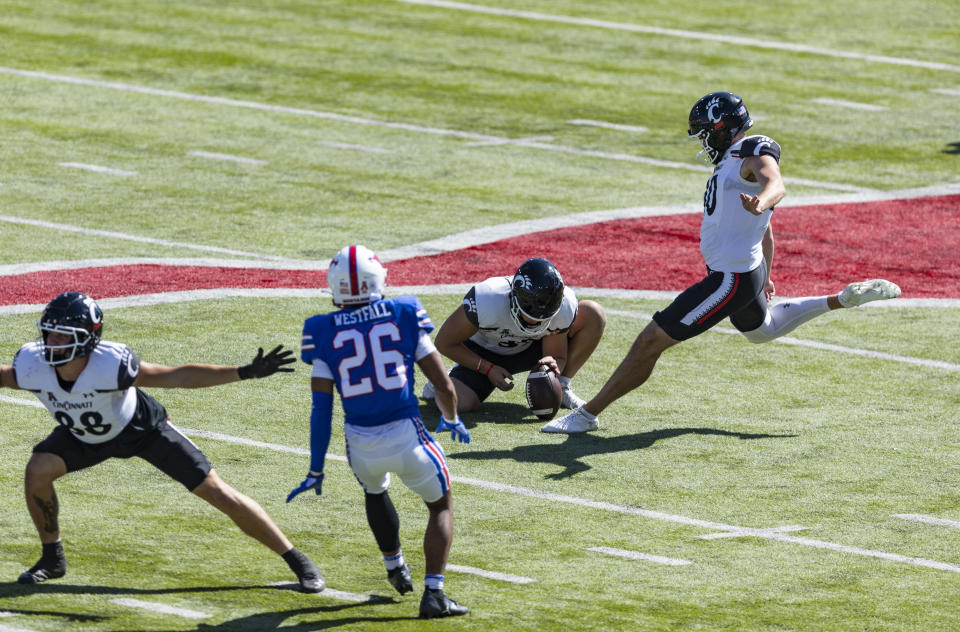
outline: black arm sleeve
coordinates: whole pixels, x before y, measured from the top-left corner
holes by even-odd
[[[476,300],[476,294],[475,287],[472,287],[465,296],[462,302],[466,316],[470,323],[479,329],[479,321]]]

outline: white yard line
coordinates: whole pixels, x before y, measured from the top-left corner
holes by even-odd
[[[201,151],[200,150],[187,152],[188,155],[196,157],[244,164],[257,165],[264,165],[268,164],[267,161],[221,153]]]
[[[532,578],[504,573],[486,570],[473,567],[451,564],[447,564],[446,570],[451,571],[474,575],[486,578],[518,584],[523,584],[534,583],[538,580]]]
[[[327,586],[324,590],[318,593],[313,593],[314,596],[330,598],[357,603],[363,603],[377,599],[376,595],[363,594],[347,592],[334,589]],[[299,586],[296,583],[279,581],[281,582],[272,582],[272,586],[293,590],[299,590]]]
[[[326,271],[329,261],[302,261],[298,260],[262,261],[243,259],[196,258],[124,257],[89,259],[66,261],[53,261],[0,265],[0,277],[50,271],[123,266],[153,265],[164,266],[207,267],[285,270],[307,270]],[[318,282],[325,282],[324,278],[318,276]]]
[[[71,162],[59,162],[59,166],[78,169],[111,175],[124,176],[136,176],[137,172],[119,169],[83,163]]]
[[[524,140],[518,143],[511,139],[483,134],[365,118],[299,108],[281,106],[144,87],[128,84],[71,77],[42,72],[0,67],[0,73],[57,82],[89,86],[184,100],[318,118],[356,124],[370,125],[419,133],[445,136],[498,144],[516,144],[521,147],[532,148],[604,159],[625,161],[662,167],[708,173],[712,168],[697,164],[680,163],[624,154],[579,149],[571,147]],[[801,184],[825,189],[856,192],[870,190],[851,185],[810,180],[802,180]]]
[[[0,222],[28,225],[57,230],[138,242],[225,254],[277,261],[294,261],[283,257],[235,250],[213,246],[207,246],[189,243],[164,240],[112,231],[82,227],[39,220],[19,217],[0,215]]]
[[[931,516],[919,514],[895,514],[894,517],[906,520],[960,529],[960,522],[951,520],[942,519]]]
[[[923,558],[913,557],[877,550],[788,535],[773,528],[751,528],[645,509],[586,499],[466,477],[452,476],[454,482],[510,494],[605,511],[637,516],[682,525],[701,528],[714,532],[734,532],[739,537],[754,537],[773,540],[826,550],[953,572],[960,573],[960,566],[953,564]],[[189,435],[306,456],[310,452],[305,449],[258,441],[213,432],[182,428],[183,432]],[[36,402],[7,397],[1,397],[0,401],[15,404],[34,406]],[[346,457],[328,453],[327,459],[346,462]]]
[[[319,145],[325,146],[333,148],[344,149],[364,152],[368,153],[385,154],[395,153],[391,150],[382,148],[344,143],[331,141],[318,141]]]
[[[167,614],[190,619],[202,619],[211,617],[213,615],[188,609],[175,607],[160,603],[151,602],[128,598],[116,598],[110,600],[110,603],[128,607],[142,609],[163,614]]]
[[[960,96],[960,89],[932,89],[929,91],[936,93],[949,96]]]
[[[818,104],[827,105],[864,111],[884,111],[888,108],[882,106],[829,98],[815,98],[810,101]]]
[[[649,561],[661,564],[673,566],[680,566],[692,564],[692,562],[685,560],[660,556],[634,551],[608,547],[589,547],[589,551],[600,553],[627,559]]]
[[[960,365],[937,360],[932,360],[848,347],[815,341],[803,340],[784,336],[771,341],[771,342],[812,348],[846,354],[873,358],[955,372],[960,371]],[[607,309],[608,314],[622,316],[644,320],[652,319],[652,315],[648,313],[625,310]],[[725,327],[713,327],[709,331],[729,335],[742,335],[738,330]],[[894,299],[894,301],[884,301],[890,303],[901,299]],[[876,308],[880,307],[879,303]]]
[[[6,625],[4,624],[0,624],[0,632],[36,632],[29,629],[11,626]]]
[[[567,121],[568,124],[586,126],[591,126],[633,133],[640,133],[647,132],[648,128],[641,126],[619,124],[589,119],[573,119]]]
[[[749,47],[818,55],[836,58],[846,58],[878,63],[908,66],[954,72],[960,72],[960,66],[950,64],[821,48],[800,44],[708,33],[699,31],[680,30],[586,18],[541,13],[532,11],[515,10],[441,0],[395,0],[407,4],[428,6],[470,12],[539,21],[641,33],[687,39],[710,41]]]
[[[757,529],[752,529],[741,533],[734,531],[714,533],[698,536],[698,538],[706,540],[735,538],[744,537],[755,537]],[[761,530],[776,533],[796,532],[811,529],[808,527],[797,525],[788,525],[780,527],[775,527]]]

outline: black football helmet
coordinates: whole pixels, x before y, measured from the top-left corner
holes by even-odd
[[[708,94],[698,100],[690,111],[688,135],[698,139],[704,147],[697,157],[708,163],[717,164],[722,158],[736,136],[744,132],[752,126],[753,122],[741,98],[737,95],[729,92],[720,91]]]
[[[538,333],[546,329],[550,320],[560,309],[564,293],[564,284],[560,275],[555,266],[548,260],[541,258],[531,258],[520,265],[513,278],[510,295],[511,311],[514,322],[521,330],[531,333]]]
[[[87,295],[77,292],[66,292],[57,296],[45,307],[40,320],[36,325],[40,335],[36,341],[42,345],[44,361],[51,365],[65,364],[76,358],[88,356],[101,340],[103,315],[100,307]],[[73,338],[70,343],[52,346],[47,344],[47,338],[50,333],[64,334]]]

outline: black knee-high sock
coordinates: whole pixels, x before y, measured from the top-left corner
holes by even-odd
[[[365,494],[365,504],[367,520],[381,552],[391,552],[400,548],[399,530],[400,524],[397,512],[387,492],[380,494]]]

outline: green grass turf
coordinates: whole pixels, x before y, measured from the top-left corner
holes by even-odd
[[[958,73],[380,1],[330,2],[0,2],[3,67],[354,117],[357,121],[247,108],[2,74],[4,158],[0,204],[5,215],[294,258],[325,260],[347,242],[381,250],[504,222],[620,207],[697,203],[707,174],[515,145],[471,146],[471,137],[376,125],[385,122],[511,139],[552,136],[551,145],[694,164],[695,145],[685,138],[687,112],[698,96],[717,88],[740,92],[759,121],[754,129],[781,142],[784,176],[889,190],[957,182],[954,98],[930,90],[960,86]],[[600,431],[584,437],[545,436],[523,405],[521,389],[493,396],[482,412],[464,416],[475,440],[467,447],[442,438],[454,476],[744,527],[806,526],[798,537],[959,564],[955,530],[894,519],[894,513],[922,513],[960,521],[956,505],[958,443],[951,429],[960,401],[955,372],[778,344],[751,346],[737,336],[709,333],[667,352],[649,383],[602,414]],[[364,520],[360,492],[345,463],[331,459],[323,495],[282,502],[308,466],[301,456],[196,437],[224,478],[262,503],[295,543],[318,561],[334,589],[385,597],[364,606],[269,587],[292,578],[284,564],[205,505],[138,460],[111,462],[58,483],[70,570],[65,579],[32,589],[11,582],[36,559],[39,548],[22,499],[22,470],[31,446],[54,426],[44,410],[0,402],[0,532],[2,536],[0,611],[20,612],[0,624],[35,630],[419,630],[415,597],[394,598]],[[455,484],[457,528],[451,563],[532,577],[537,583],[518,585],[450,571],[448,592],[472,609],[471,616],[438,625],[462,630],[952,630],[957,617],[956,573],[761,538],[700,539],[712,530],[460,483]],[[494,6],[956,64],[958,5],[950,2],[727,3],[681,8],[671,2],[496,1]],[[267,344],[297,345],[302,318],[329,306],[326,301],[231,299],[107,311],[107,337],[129,343],[146,361],[242,363]],[[154,391],[177,425],[300,448],[307,447],[308,371],[301,365],[295,374],[206,391]],[[797,338],[958,364],[955,309],[877,308],[823,316],[793,333]],[[124,256],[204,257],[200,251],[2,223],[0,263]],[[583,397],[596,393],[646,320],[611,314],[606,336],[575,384]],[[402,518],[402,540],[420,585],[425,512],[419,499],[397,483],[391,488]],[[9,358],[34,332],[35,314],[1,317],[0,354]],[[111,604],[114,597],[156,601],[214,615],[198,622]],[[677,567],[610,557],[586,550],[601,545],[692,561]],[[885,105],[884,112],[863,112],[813,104],[815,96]],[[59,162],[85,162],[138,172],[131,178],[60,168]],[[567,124],[573,118],[649,127],[642,135]],[[459,303],[452,295],[423,297],[437,324]],[[265,160],[266,166],[215,162],[187,155],[194,150]],[[663,302],[600,300],[608,309],[652,313]],[[332,148],[321,141],[383,148],[394,153],[376,154]],[[789,195],[826,194],[829,189],[789,184]],[[343,454],[342,431],[337,428],[330,452]],[[435,409],[423,407],[428,426],[437,423]]]
[[[668,351],[649,383],[602,414],[600,432],[577,437],[543,435],[523,404],[521,390],[495,394],[482,412],[464,416],[475,440],[466,446],[442,438],[454,476],[744,527],[806,526],[801,537],[956,563],[952,532],[892,518],[894,513],[925,513],[955,520],[956,444],[944,422],[957,408],[960,392],[942,371],[783,345],[751,346],[737,336],[708,334]],[[456,572],[447,573],[448,592],[474,609],[470,617],[448,624],[458,629],[560,629],[576,619],[579,629],[950,629],[955,573],[756,538],[698,539],[710,529],[534,498],[458,482],[455,487],[457,527],[451,563],[532,577],[536,584],[515,585]],[[332,589],[384,597],[366,606],[270,588],[269,583],[291,579],[282,562],[234,529],[224,518],[140,461],[115,461],[60,480],[61,523],[71,566],[68,577],[36,589],[0,584],[0,609],[31,612],[30,629],[59,629],[63,616],[96,616],[82,630],[197,630],[320,629],[415,629],[416,599],[394,599],[364,520],[360,492],[345,463],[330,459],[323,497],[305,496],[288,505],[282,499],[303,475],[307,457],[197,438],[223,477],[263,504],[295,543],[320,563]],[[225,300],[107,311],[108,337],[128,342],[146,361],[240,363],[256,345],[295,341],[302,318],[326,307],[323,300]],[[177,425],[301,448],[307,445],[308,371],[301,364],[294,374],[206,390],[153,390]],[[53,426],[44,410],[0,403],[3,409],[2,517],[7,552],[3,569],[10,579],[35,557],[38,547],[18,490],[28,448]],[[644,321],[612,315],[604,341],[575,383],[583,395],[597,390]],[[420,541],[426,514],[418,498],[396,483],[392,489],[401,514],[404,549],[417,574],[423,573]],[[844,332],[841,323],[870,332],[877,308],[821,317],[839,344],[858,346],[862,334]],[[111,604],[116,597],[155,601],[214,615],[202,624]],[[601,545],[691,561],[678,567],[610,557],[586,550]],[[9,317],[0,345],[10,351],[30,335],[31,316]],[[457,305],[458,296],[424,298],[437,321]],[[939,310],[918,315],[928,329],[936,329]],[[336,425],[331,454],[343,454],[342,430]],[[655,302],[611,306],[653,311]],[[437,412],[425,405],[424,417],[432,428]]]
[[[695,147],[685,136],[688,107],[703,93],[723,86],[740,92],[761,120],[755,130],[775,137],[784,148],[784,175],[882,189],[957,181],[947,130],[960,128],[960,115],[949,97],[929,90],[956,87],[958,73],[409,5],[400,2],[302,3],[179,4],[102,2],[97,4],[5,2],[2,46],[7,67],[439,129],[510,138],[552,136],[556,145],[694,164]],[[472,147],[469,139],[278,112],[268,112],[3,74],[8,104],[0,115],[7,164],[2,195],[5,214],[87,225],[103,218],[114,230],[305,258],[323,257],[347,238],[382,249],[446,234],[454,218],[459,229],[585,210],[697,201],[705,174],[517,146]],[[957,8],[946,3],[875,6],[851,28],[833,22],[839,7],[787,5],[759,11],[754,6],[721,4],[689,14],[662,2],[635,12],[630,4],[607,2],[584,6],[546,3],[543,12],[800,43],[857,52],[951,62],[944,24],[957,23]],[[632,134],[568,124],[570,119],[594,119],[649,127],[647,134]],[[887,106],[885,112],[865,112],[812,104],[821,95]],[[138,172],[131,179],[57,167],[65,161],[94,163]],[[215,162],[185,155],[196,150],[235,154],[269,162],[258,166]],[[392,154],[370,154],[318,145],[321,140],[392,149]],[[796,185],[790,194],[827,193]],[[742,15],[750,15],[750,28],[744,33]],[[355,222],[369,214],[377,222]]]

